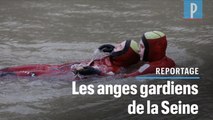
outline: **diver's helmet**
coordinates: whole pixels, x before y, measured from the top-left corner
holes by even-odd
[[[133,40],[126,40],[121,43],[115,46],[115,47],[111,53],[110,56],[111,62],[115,65],[120,66],[127,67],[134,64],[138,63],[140,60],[139,50],[139,46],[137,42]]]
[[[166,56],[167,40],[166,36],[163,32],[157,31],[152,31],[144,33],[142,37],[141,36],[140,45],[140,52],[141,60],[146,61],[153,62],[151,61],[156,61],[161,59]]]

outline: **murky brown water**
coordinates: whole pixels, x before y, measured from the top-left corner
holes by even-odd
[[[213,28],[212,1],[208,0],[204,0],[204,18],[201,20],[187,20],[183,19],[183,0],[178,0],[174,1],[168,0],[115,0],[104,1],[92,0],[65,0],[61,1],[55,0],[39,0],[35,1],[31,0],[0,0],[0,68],[15,65],[20,65],[32,63],[62,63],[69,60],[88,59],[92,54],[93,50],[103,43],[116,43],[129,38],[139,40],[142,33],[152,30],[159,30],[165,32],[168,36],[169,47],[167,52],[169,56],[173,58],[179,66],[187,66],[200,67],[200,71],[202,80],[198,81],[178,81],[178,83],[194,83],[199,84],[199,95],[195,96],[151,96],[146,98],[158,102],[167,99],[173,102],[180,100],[187,103],[195,103],[199,104],[199,115],[178,116],[174,115],[139,115],[131,116],[127,114],[127,106],[133,99],[137,99],[139,103],[144,103],[145,99],[141,99],[135,96],[126,96],[118,99],[108,96],[75,96],[71,95],[71,83],[58,80],[53,80],[46,81],[38,80],[34,81],[26,80],[6,80],[0,81],[0,120],[26,120],[30,119],[51,120],[56,120],[60,119],[65,120],[69,119],[74,120],[79,119],[83,120],[90,119],[103,119],[107,120],[118,119],[122,120],[127,119],[192,119],[209,120],[213,119],[212,113],[213,111],[212,78],[213,44],[212,40]],[[166,81],[137,81],[133,78],[121,80],[109,80],[104,78],[99,80],[89,80],[82,83],[87,84],[92,83],[96,85],[100,83],[109,84],[129,84],[133,83],[138,84],[163,83]]]

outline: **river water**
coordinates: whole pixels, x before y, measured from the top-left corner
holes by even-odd
[[[61,1],[55,0],[0,0],[0,68],[17,65],[36,63],[41,63],[58,64],[72,60],[81,60],[90,59],[93,52],[98,46],[104,43],[117,43],[125,39],[134,39],[139,41],[140,37],[144,32],[152,30],[157,30],[165,32],[168,38],[168,44],[167,55],[175,60],[178,66],[193,67],[199,67],[201,80],[195,81],[176,81],[180,84],[190,84],[194,83],[199,85],[199,94],[195,96],[151,96],[145,99],[135,96],[124,96],[118,99],[111,96],[77,96],[71,95],[71,82],[56,80],[30,80],[26,79],[14,80],[10,79],[0,81],[0,120],[27,120],[31,119],[42,120],[90,120],[97,120],[102,119],[106,120],[145,119],[149,120],[152,119],[189,119],[212,120],[213,116],[212,74],[213,48],[213,27],[212,0],[205,0],[203,7],[204,18],[200,20],[189,20],[183,19],[183,0],[110,0],[106,1],[100,0],[65,0]],[[139,103],[144,103],[148,99],[158,103],[163,100],[168,100],[174,103],[181,99],[184,103],[195,103],[199,105],[199,115],[128,115],[127,110],[127,106],[134,98]],[[79,82],[78,84],[126,84],[161,84],[167,81],[136,81],[135,78],[121,79],[114,79],[104,78],[102,79],[88,80]]]

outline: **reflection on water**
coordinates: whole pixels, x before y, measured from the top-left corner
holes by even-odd
[[[176,81],[180,84],[187,83],[191,84],[194,83],[199,84],[199,95],[195,96],[150,96],[148,99],[158,102],[166,99],[173,102],[180,100],[186,103],[195,103],[199,104],[199,115],[190,116],[175,116],[171,115],[163,116],[157,116],[141,115],[129,116],[127,113],[127,106],[133,99],[137,99],[139,103],[144,103],[147,99],[142,99],[136,96],[125,96],[120,99],[116,99],[111,96],[75,96],[71,95],[71,82],[56,80],[37,80],[33,81],[25,79],[13,80],[4,80],[0,81],[0,118],[4,120],[19,119],[45,119],[49,120],[56,119],[111,119],[177,119],[213,119],[212,112],[212,76],[212,44],[212,37],[213,30],[211,10],[211,1],[205,1],[204,7],[205,19],[194,21],[185,20],[182,18],[183,8],[183,1],[157,0],[110,1],[88,1],[84,0],[78,1],[72,0],[58,1],[54,0],[40,1],[23,0],[19,1],[12,0],[6,1],[0,1],[0,68],[15,65],[20,65],[34,63],[52,63],[50,64],[62,63],[71,60],[81,60],[90,59],[93,51],[100,45],[104,43],[116,43],[126,39],[132,39],[139,40],[142,33],[146,31],[155,30],[159,30],[165,32],[168,36],[169,47],[166,53],[175,60],[178,66],[187,66],[200,67],[201,81]],[[166,81],[136,81],[133,77],[125,80],[104,78],[103,79],[82,81],[80,83],[88,84],[92,83],[96,85],[100,83],[107,84],[140,84],[163,83]]]

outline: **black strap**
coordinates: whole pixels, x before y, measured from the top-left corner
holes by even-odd
[[[16,74],[12,72],[4,72],[0,74],[0,77],[11,76],[15,76]]]
[[[143,61],[148,61],[148,57],[149,49],[149,45],[147,39],[146,40],[145,35],[143,35],[141,39],[143,43],[145,48],[144,52]]]

